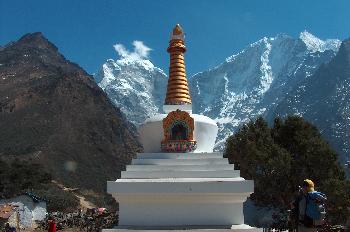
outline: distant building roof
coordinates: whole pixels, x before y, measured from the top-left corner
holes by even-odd
[[[47,202],[47,199],[45,198],[40,197],[36,195],[33,193],[29,192],[25,192],[25,196],[26,195],[32,199],[33,201],[33,202],[37,203],[43,201]]]
[[[17,207],[17,206],[10,204],[6,204],[4,205],[0,205],[0,218],[7,219],[11,217],[11,216],[15,211]]]

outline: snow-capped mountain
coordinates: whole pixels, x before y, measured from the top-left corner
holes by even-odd
[[[340,41],[336,39],[330,39],[324,40],[326,41],[321,40],[310,33],[306,31],[305,31],[300,34],[300,39],[304,42],[307,47],[308,50],[314,52],[323,52],[327,50],[332,50],[336,52],[339,48],[340,44]]]
[[[350,159],[350,38],[342,43],[337,54],[330,62],[323,65],[317,70],[313,76],[304,80],[290,92],[286,98],[278,104],[275,110],[268,113],[268,118],[273,118],[277,115],[283,116],[289,114],[300,114],[308,120],[313,122],[321,131],[323,135],[341,155],[340,157],[342,164]]]
[[[108,60],[94,77],[98,84],[107,94],[115,105],[119,107],[126,116],[127,119],[138,126],[147,118],[159,112],[160,106],[163,105],[166,88],[167,78],[166,74],[160,69],[154,66],[149,60],[140,58],[138,59],[129,59],[126,57],[115,61],[111,59]]]
[[[275,107],[287,96],[290,91],[302,81],[312,75],[321,64],[329,62],[335,55],[341,42],[337,40],[330,40],[322,41],[311,34],[307,32],[302,32],[299,38],[296,39],[286,35],[280,34],[272,38],[264,38],[252,44],[239,53],[228,58],[220,65],[210,70],[197,74],[190,78],[191,88],[194,107],[194,111],[202,113],[216,120],[219,126],[219,134],[217,142],[217,148],[222,149],[226,138],[234,132],[239,125],[259,115],[263,115],[270,111],[274,111]]]
[[[222,149],[226,138],[231,135],[243,123],[259,115],[266,115],[278,114],[278,110],[297,88],[303,88],[303,83],[309,79],[322,64],[326,64],[335,57],[341,43],[339,40],[322,40],[305,31],[300,34],[299,38],[293,38],[283,33],[271,38],[264,38],[248,46],[240,52],[228,58],[221,64],[214,68],[194,75],[189,80],[194,112],[212,117],[219,125],[219,134],[216,146],[218,150]],[[160,111],[165,95],[167,79],[166,75],[161,69],[157,68],[148,60],[142,59],[130,60],[123,57],[118,61],[109,60],[104,64],[95,78],[113,101],[125,114],[130,121],[138,125],[151,115]],[[289,113],[300,113],[297,106],[295,111]]]

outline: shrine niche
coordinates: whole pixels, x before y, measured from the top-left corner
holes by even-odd
[[[177,111],[170,112],[167,117],[163,119],[164,138],[161,144],[162,151],[169,152],[193,152],[196,148],[196,142],[193,138],[194,126],[194,120],[189,113],[179,110],[175,110]]]

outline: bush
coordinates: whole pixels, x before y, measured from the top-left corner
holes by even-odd
[[[51,183],[51,175],[45,171],[44,167],[38,164],[26,161],[18,160],[20,159],[6,160],[0,159],[0,198],[11,198],[25,193],[26,192],[31,192],[38,196],[47,200],[48,211],[62,211],[77,208],[79,201],[73,194],[62,190],[55,185]]]
[[[65,191],[57,187],[56,185],[50,184],[49,186],[48,184],[46,189],[40,189],[32,190],[35,194],[44,198],[47,199],[47,208],[48,212],[52,212],[59,211],[67,212],[72,211],[78,208],[79,204],[79,199],[74,195],[70,192]]]
[[[50,183],[51,179],[51,175],[45,171],[41,165],[17,159],[6,161],[0,159],[0,198],[9,198],[17,195],[22,194],[30,189],[37,188],[41,188],[46,184]]]

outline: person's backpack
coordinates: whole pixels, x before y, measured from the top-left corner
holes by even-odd
[[[324,224],[324,222],[326,214],[326,206],[325,208],[326,195],[320,192],[319,192],[313,191],[315,192],[310,192],[307,194],[306,205],[306,215],[312,219],[313,221],[313,225],[315,226],[319,226]]]

